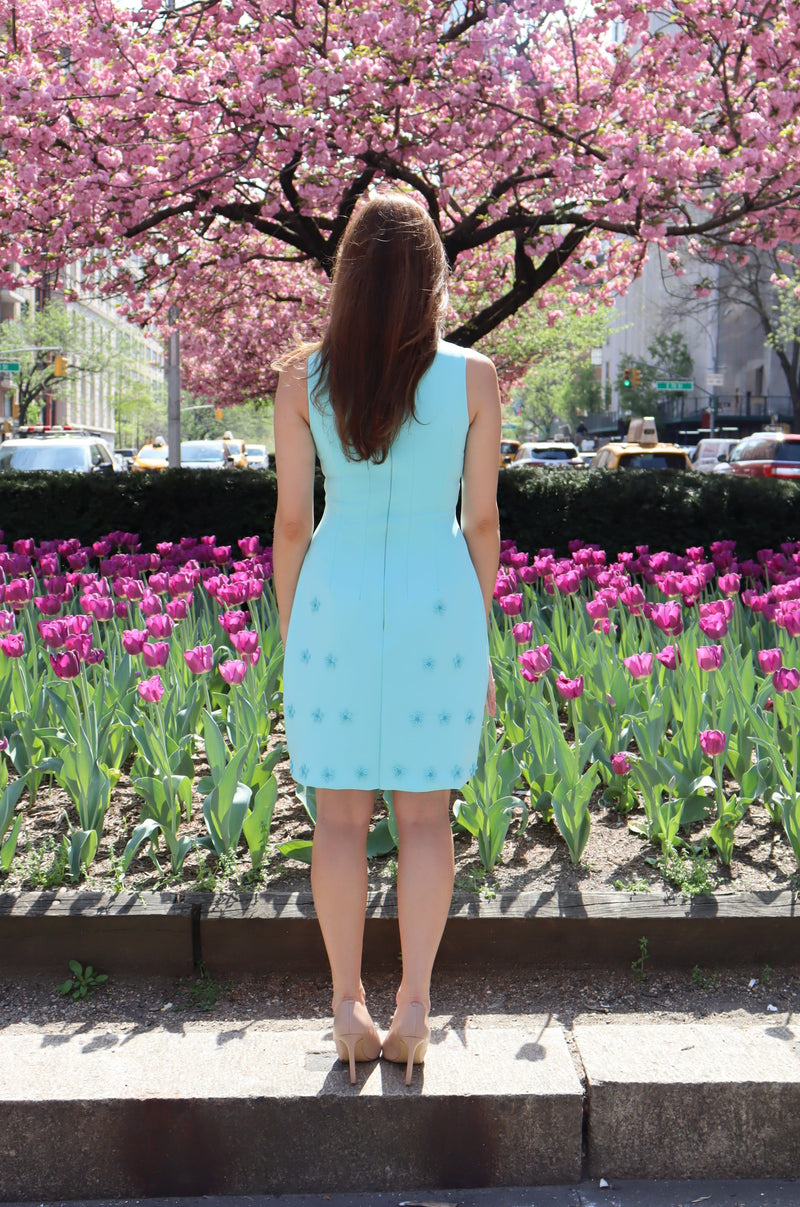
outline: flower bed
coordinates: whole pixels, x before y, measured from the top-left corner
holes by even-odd
[[[785,883],[800,857],[800,795],[797,788],[798,705],[795,640],[800,631],[800,546],[792,543],[737,563],[731,541],[676,554],[640,549],[611,561],[600,548],[575,542],[565,559],[544,550],[532,557],[505,542],[496,588],[491,647],[498,697],[498,717],[485,723],[477,774],[453,799],[461,861],[473,883],[515,857],[533,833],[559,863],[566,852],[578,869],[600,840],[623,828],[629,864],[632,845],[668,878],[691,891],[710,887],[736,856],[741,839],[771,847],[777,883]],[[238,551],[208,537],[161,544],[145,553],[134,534],[115,532],[94,542],[21,540],[0,549],[0,870],[9,886],[78,883],[101,869],[114,887],[217,881],[227,876],[265,883],[283,861],[309,858],[314,791],[291,794],[281,727],[281,651],[271,577],[271,554],[254,538],[240,538]],[[392,857],[395,835],[390,803],[370,835],[370,854]],[[476,850],[484,871],[475,874]]]

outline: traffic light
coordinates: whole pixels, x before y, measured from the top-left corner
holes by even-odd
[[[640,387],[642,380],[642,374],[640,368],[634,368],[632,374],[632,383],[634,388]]]
[[[53,362],[53,374],[57,377],[66,377],[68,365],[66,359],[60,355],[56,355]]]
[[[224,415],[223,408],[217,407],[214,412],[216,421],[222,421]]]
[[[624,370],[623,383],[624,388],[630,388],[632,385],[632,378],[633,374],[631,368],[627,368]]]

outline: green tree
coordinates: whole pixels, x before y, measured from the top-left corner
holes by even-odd
[[[248,442],[265,444],[274,448],[272,414],[272,407],[262,403],[249,403],[224,408],[222,420],[215,419],[215,408],[185,397],[181,414],[181,438],[186,440],[221,439],[225,430],[230,430],[236,438]]]
[[[626,358],[619,368],[615,384],[621,404],[621,412],[632,415],[655,415],[660,405],[674,395],[656,389],[656,383],[661,380],[692,380],[694,363],[684,336],[680,333],[662,334],[655,337],[647,349],[647,357],[643,359],[631,357]],[[634,386],[633,381],[637,370],[640,377],[640,384]],[[630,374],[631,385],[625,385],[627,375]]]
[[[99,339],[93,324],[82,322],[78,314],[60,302],[50,302],[38,311],[28,310],[21,318],[0,323],[0,354],[5,359],[12,359],[20,363],[20,372],[15,375],[19,423],[25,424],[29,419],[38,420],[38,409],[43,406],[47,395],[57,399],[69,398],[76,382],[84,375],[102,372],[111,364],[113,350],[106,340]],[[65,375],[57,375],[57,355],[66,360]]]

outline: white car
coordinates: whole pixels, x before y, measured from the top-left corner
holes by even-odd
[[[72,435],[62,429],[21,429],[19,434],[4,441],[0,446],[0,473],[7,472],[63,471],[84,473],[97,472],[117,472],[118,466],[111,449],[102,438],[92,435]]]
[[[584,464],[574,443],[563,441],[536,441],[521,444],[509,467],[515,469],[538,467],[549,469],[572,468],[583,468]]]
[[[270,455],[265,445],[261,444],[251,443],[247,440],[245,451],[249,468],[266,469],[270,469]]]
[[[181,441],[180,460],[181,468],[198,469],[221,469],[228,468],[232,463],[232,459],[227,453],[224,440]]]
[[[725,470],[718,470],[718,466],[726,465],[732,447],[739,442],[737,438],[705,438],[700,440],[691,458],[693,470],[697,472],[729,472]]]

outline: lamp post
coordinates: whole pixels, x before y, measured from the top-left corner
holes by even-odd
[[[181,426],[180,415],[180,398],[181,394],[180,377],[180,341],[179,332],[176,327],[179,312],[177,306],[173,305],[168,310],[168,320],[173,329],[168,338],[167,345],[167,362],[166,366],[168,401],[168,463],[170,467],[180,467]]]

